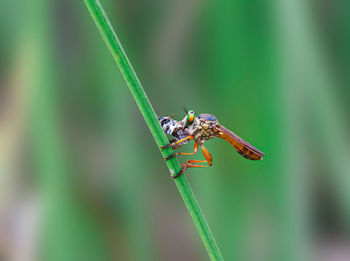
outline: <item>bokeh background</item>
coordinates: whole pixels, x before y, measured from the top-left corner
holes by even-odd
[[[238,155],[230,145],[219,139],[207,141],[207,147],[214,157],[213,167],[206,169],[190,169],[186,174],[225,259],[254,261],[307,260],[334,261],[350,260],[350,119],[350,88],[350,2],[345,0],[302,0],[268,1],[221,0],[213,1],[187,0],[144,1],[138,0],[101,0],[104,7],[158,115],[175,114],[175,118],[183,119],[183,105],[198,112],[215,114],[221,123],[264,152],[266,156],[262,162],[251,162]],[[0,2],[0,260],[209,260],[206,252],[147,127],[131,95],[83,2],[66,0],[13,0]]]

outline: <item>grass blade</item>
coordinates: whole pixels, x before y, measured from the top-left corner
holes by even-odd
[[[168,140],[161,127],[158,121],[155,113],[142,87],[140,82],[127,57],[101,5],[98,0],[84,0],[92,17],[94,20],[103,38],[123,75],[126,82],[155,140],[158,147],[167,144]],[[224,260],[206,221],[189,185],[185,176],[181,175],[180,177],[174,180],[181,195],[192,218],[199,234],[212,261],[213,260]],[[166,162],[167,165],[171,174],[178,173],[181,169],[178,161],[175,157]],[[169,148],[161,152],[163,157],[167,157],[173,153],[173,149]]]

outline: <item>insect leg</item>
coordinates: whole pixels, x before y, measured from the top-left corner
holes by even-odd
[[[169,140],[169,142],[170,144],[176,142],[176,139],[173,139]]]
[[[176,145],[173,145],[171,146],[173,150],[180,148],[183,144],[184,146],[184,143],[180,143]],[[173,142],[171,143],[174,144],[176,140]]]
[[[173,154],[165,158],[165,160],[168,160],[178,155],[193,155],[197,153],[198,151],[198,142],[196,141],[195,140],[193,152],[191,153],[185,153],[181,152],[177,153],[173,153]]]
[[[173,150],[180,148],[180,147],[185,144],[182,143],[177,145],[172,147]]]
[[[174,146],[179,144],[187,140],[189,140],[193,139],[193,136],[190,136],[190,135],[182,139],[172,143],[170,143],[164,146],[160,146],[161,150],[164,150],[165,148],[174,147]]]
[[[186,169],[189,168],[199,167],[201,168],[205,167],[209,167],[210,165],[209,166],[196,164],[197,163],[210,163],[206,160],[190,160],[186,162],[182,165],[182,168],[180,172],[173,176],[171,177],[176,178],[183,174]]]
[[[212,164],[212,157],[208,150],[204,147],[203,143],[200,144],[200,145],[203,155],[207,161],[210,167]]]

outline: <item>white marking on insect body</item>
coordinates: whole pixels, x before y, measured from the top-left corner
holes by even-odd
[[[176,174],[175,173],[173,169],[170,169],[170,174],[172,175]]]

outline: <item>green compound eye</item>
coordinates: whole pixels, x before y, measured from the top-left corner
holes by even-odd
[[[195,115],[194,111],[189,111],[187,117],[187,123],[188,125],[192,125],[194,121],[195,117]]]

